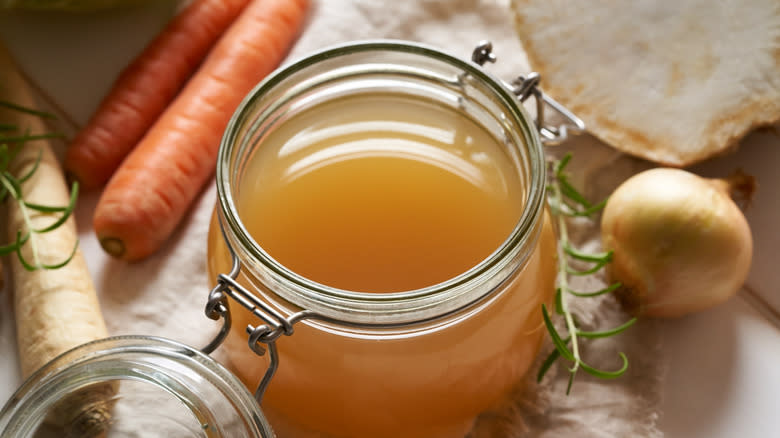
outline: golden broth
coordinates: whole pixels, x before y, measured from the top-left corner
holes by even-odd
[[[250,157],[236,199],[242,222],[259,245],[285,267],[315,282],[350,291],[380,293],[407,291],[437,284],[465,272],[489,256],[509,237],[523,210],[525,188],[506,149],[483,128],[456,110],[409,97],[376,94],[344,98],[307,109],[287,120],[264,138],[262,146]],[[263,408],[280,438],[298,437],[304,431],[316,431],[332,437],[463,437],[475,416],[503,398],[525,373],[536,355],[542,334],[540,306],[552,296],[554,276],[554,237],[548,221],[544,220],[540,240],[525,265],[508,280],[500,293],[464,312],[438,321],[385,331],[338,327],[309,320],[296,325],[295,334],[277,341],[281,364],[263,400]],[[246,312],[233,305],[234,329],[226,344],[231,367],[253,390],[264,373],[267,359],[256,357],[246,345],[245,325],[258,323]],[[209,267],[212,274],[230,271],[230,260],[217,226],[211,226]]]
[[[345,290],[372,292],[393,292],[417,289],[450,279],[476,265],[501,245],[511,232],[522,212],[523,189],[519,177],[495,139],[472,121],[453,110],[438,110],[430,103],[386,95],[344,98],[286,121],[281,128],[264,141],[263,149],[250,162],[242,182],[238,202],[239,215],[251,235],[272,257],[291,270],[314,281]]]

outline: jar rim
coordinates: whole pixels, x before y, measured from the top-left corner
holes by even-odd
[[[220,225],[229,250],[236,254],[225,232],[225,226],[233,233],[237,242],[250,256],[283,280],[318,295],[336,300],[342,303],[396,304],[401,302],[412,303],[441,293],[467,283],[492,271],[512,254],[515,249],[534,242],[538,236],[537,224],[541,221],[544,204],[546,169],[542,143],[533,120],[506,83],[486,71],[479,65],[425,44],[401,40],[381,39],[355,41],[326,48],[278,69],[257,85],[245,98],[237,108],[230,120],[220,145],[217,163],[216,178]],[[336,57],[376,51],[396,52],[425,57],[448,64],[470,75],[488,88],[521,129],[521,135],[529,156],[529,180],[528,195],[521,215],[511,233],[494,252],[473,267],[445,281],[418,289],[396,292],[378,293],[350,291],[322,284],[302,276],[290,270],[270,256],[252,237],[241,221],[232,191],[230,159],[242,121],[251,115],[252,107],[267,93],[292,75],[316,64]]]
[[[194,373],[215,387],[231,404],[246,426],[245,432],[259,438],[275,436],[254,398],[237,378],[214,359],[197,349],[167,338],[139,335],[124,335],[105,338],[82,344],[60,354],[28,377],[16,391],[0,411],[0,436],[10,432],[25,433],[28,427],[36,427],[42,419],[38,414],[46,415],[47,408],[62,400],[62,397],[84,386],[83,380],[88,380],[89,385],[127,379],[142,380],[163,391],[168,391],[161,382],[153,378],[139,378],[138,373],[130,372],[144,365],[154,369],[155,373],[170,378],[183,377],[189,373]],[[177,393],[176,397],[198,397],[199,391],[190,391],[190,395]],[[73,379],[74,374],[81,375],[83,379]],[[176,366],[168,365],[166,361],[175,362]]]

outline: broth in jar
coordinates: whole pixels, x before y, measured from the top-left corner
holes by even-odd
[[[360,65],[339,64],[338,56],[352,57],[351,48],[290,69],[290,83],[269,81],[267,93],[257,92],[257,102],[250,101],[235,123],[223,175],[230,180],[230,214],[235,218],[222,236],[216,214],[209,237],[209,270],[213,275],[231,271],[231,256],[224,239],[253,248],[239,254],[243,266],[238,281],[285,317],[323,302],[327,319],[305,319],[295,324],[294,334],[277,339],[279,366],[263,397],[262,408],[280,438],[317,437],[360,438],[370,437],[461,438],[468,432],[476,416],[503,400],[523,378],[534,360],[544,334],[540,305],[551,302],[555,276],[555,237],[543,207],[544,173],[540,147],[514,132],[529,132],[532,123],[516,129],[518,114],[501,112],[503,102],[490,96],[481,101],[477,93],[495,93],[476,88],[464,102],[473,108],[464,110],[456,93],[464,92],[447,82],[418,78],[422,70],[407,71],[407,61],[391,64],[384,47],[376,49],[379,67],[367,63],[364,82]],[[251,388],[258,386],[268,367],[268,354],[259,357],[247,347],[247,325],[261,324],[250,312],[230,302],[233,328],[225,343],[229,367]],[[316,64],[345,65],[343,77]],[[398,57],[425,58],[414,50]],[[473,118],[472,111],[489,115]],[[425,59],[426,67],[439,68]]]

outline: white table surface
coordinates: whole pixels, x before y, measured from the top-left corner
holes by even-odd
[[[669,321],[663,325],[664,348],[667,354],[668,372],[664,385],[662,428],[668,438],[752,438],[780,436],[780,418],[777,407],[780,390],[780,335],[775,309],[780,309],[780,273],[777,267],[780,259],[780,235],[775,228],[780,222],[780,206],[777,191],[780,185],[780,137],[777,133],[763,132],[749,135],[736,153],[707,162],[694,168],[701,175],[721,176],[738,167],[759,178],[760,188],[754,203],[747,215],[754,233],[755,245],[754,264],[747,284],[752,294],[743,293],[717,308],[688,317]],[[27,73],[80,125],[86,121],[120,69],[162,26],[173,12],[171,2],[154,2],[143,8],[103,14],[99,21],[85,16],[64,16],[49,14],[0,16],[0,36],[15,55]],[[0,381],[0,404],[5,401],[20,382],[15,357],[7,352],[11,350],[12,320],[0,316],[0,353]],[[89,229],[80,234],[91,270],[98,270],[106,260]]]

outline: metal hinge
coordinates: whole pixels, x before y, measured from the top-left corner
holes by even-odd
[[[519,76],[507,85],[522,103],[532,96],[535,98],[536,108],[536,115],[535,124],[541,136],[542,144],[547,145],[554,145],[559,144],[566,140],[570,134],[578,134],[585,131],[585,125],[583,121],[561,104],[543,92],[539,87],[541,76],[534,71],[525,76]],[[482,40],[472,52],[472,61],[481,66],[488,62],[494,63],[498,59],[493,52],[492,42]],[[555,126],[546,123],[545,109],[554,111],[565,119],[565,123]]]

